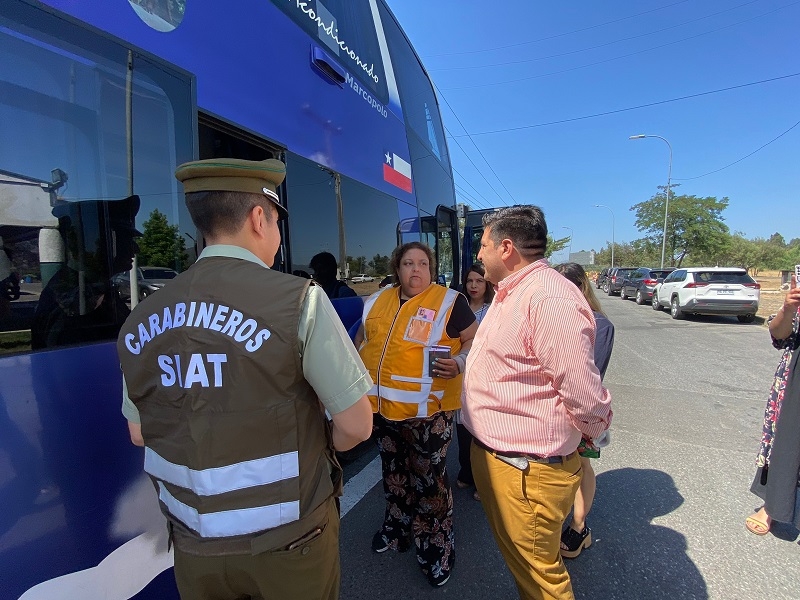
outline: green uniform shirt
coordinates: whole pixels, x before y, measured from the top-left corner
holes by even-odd
[[[310,286],[305,297],[298,328],[298,338],[304,376],[316,393],[330,415],[336,414],[354,405],[373,385],[371,378],[325,292],[318,286]],[[229,245],[214,245],[205,248],[197,260],[213,256],[236,258],[253,262],[267,268],[266,264],[249,251],[241,247]],[[128,396],[126,381],[123,376],[123,392],[122,413],[128,421],[139,424],[140,420],[138,410]]]

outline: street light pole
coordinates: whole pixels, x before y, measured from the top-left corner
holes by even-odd
[[[666,189],[666,193],[665,212],[662,239],[661,268],[664,269],[668,214],[670,191],[672,159],[672,147],[668,140],[662,136],[649,134],[639,134],[628,137],[632,140],[648,138],[656,138],[660,139],[666,143],[669,149],[669,162],[668,177]]]
[[[613,210],[609,207],[605,205],[596,204],[595,207],[599,207],[608,209],[611,213],[612,217],[612,234],[611,257],[611,267],[615,266],[614,265],[614,248],[615,244],[614,239],[614,215]]]
[[[571,233],[570,234],[569,246],[568,257],[568,263],[571,259],[571,252],[572,242],[574,234],[573,228],[566,226],[562,226],[562,228],[569,229]]]

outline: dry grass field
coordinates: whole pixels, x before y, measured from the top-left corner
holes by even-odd
[[[757,315],[765,320],[779,309],[783,302],[785,291],[780,290],[780,271],[763,271],[754,277],[757,282],[761,284],[761,292],[759,308]]]

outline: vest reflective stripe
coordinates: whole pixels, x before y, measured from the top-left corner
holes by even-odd
[[[148,446],[145,450],[144,470],[153,477],[192,491],[199,496],[211,496],[240,489],[264,485],[299,476],[299,464],[298,455],[296,451],[221,467],[211,468],[203,470],[195,470],[183,465],[179,465],[166,460]]]
[[[410,404],[421,404],[423,409],[428,400],[431,395],[440,400],[444,397],[444,390],[432,391],[430,385],[421,391],[416,391],[400,390],[382,385],[380,388],[381,392],[381,397],[387,400]],[[377,386],[373,386],[367,393],[367,395],[377,395]]]
[[[431,340],[441,340],[444,335],[450,311],[458,297],[459,293],[451,289],[447,289],[446,295],[438,312],[435,318],[431,334]],[[426,349],[425,364],[425,370],[427,370],[427,351]]]
[[[276,504],[259,507],[200,514],[197,510],[181,502],[171,495],[164,485],[159,481],[159,498],[173,515],[204,538],[216,538],[250,534],[279,526],[299,519],[300,505],[299,501]]]

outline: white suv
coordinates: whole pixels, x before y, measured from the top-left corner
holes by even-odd
[[[736,315],[740,322],[748,323],[753,321],[757,312],[760,298],[760,285],[751,278],[744,269],[715,267],[694,267],[674,270],[653,291],[652,304],[653,310],[660,310],[664,307],[669,307],[672,319],[680,319],[686,314],[721,315]]]

